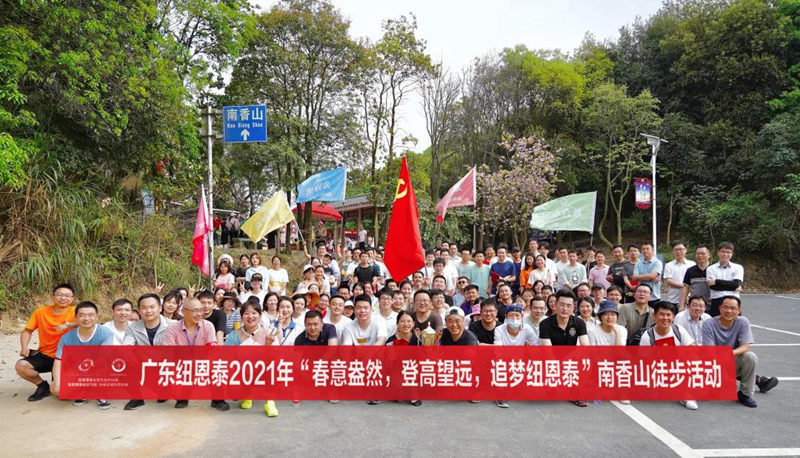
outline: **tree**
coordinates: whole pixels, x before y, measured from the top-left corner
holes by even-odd
[[[430,169],[431,179],[430,192],[431,200],[438,203],[441,183],[441,163],[455,154],[452,150],[445,155],[445,148],[453,133],[458,120],[457,105],[460,93],[460,80],[450,75],[440,62],[436,67],[435,72],[421,81],[422,106],[426,122],[426,129],[430,139],[430,154],[431,160]]]
[[[606,177],[602,193],[604,202],[603,214],[598,229],[598,234],[601,240],[610,246],[622,242],[622,213],[635,173],[647,170],[647,148],[638,135],[642,132],[651,132],[659,126],[661,121],[656,112],[659,102],[646,90],[634,98],[627,96],[625,87],[608,83],[598,86],[583,113],[587,137],[589,141],[586,147],[587,163],[600,168]],[[608,217],[609,209],[613,210],[615,222],[615,239],[613,243],[604,234],[603,227]]]
[[[348,36],[349,23],[329,2],[322,0],[283,0],[266,12],[258,16],[253,37],[234,68],[231,82],[226,90],[226,99],[235,102],[258,102],[267,104],[271,141],[276,140],[282,149],[271,149],[277,155],[279,175],[284,177],[289,191],[306,178],[319,170],[339,163],[343,160],[355,160],[358,156],[348,155],[356,126],[356,118],[351,93],[355,83],[354,75],[364,50]],[[304,214],[298,216],[299,224],[307,234],[311,233],[311,206],[307,205]]]
[[[535,206],[548,200],[553,190],[556,173],[556,157],[542,140],[531,137],[514,139],[506,135],[501,144],[512,155],[507,163],[508,167],[492,173],[486,165],[481,166],[478,172],[477,188],[479,203],[476,213],[481,234],[488,233],[510,231],[515,245],[522,246],[526,240],[531,216]]]

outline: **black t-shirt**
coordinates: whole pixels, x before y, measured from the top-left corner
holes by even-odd
[[[446,346],[447,345],[457,345],[461,346],[474,345],[478,345],[478,340],[473,333],[466,329],[462,333],[460,337],[457,341],[453,341],[452,337],[448,329],[444,329],[440,339],[440,345]]]
[[[427,319],[423,321],[418,321],[416,313],[412,313],[411,315],[414,321],[414,327],[422,331],[428,328],[429,325],[433,327],[433,329],[437,331],[442,330],[443,324],[441,316],[437,313],[432,311],[429,315]]]
[[[582,336],[587,334],[586,324],[582,319],[578,319],[574,316],[570,316],[566,328],[562,330],[558,324],[557,316],[553,315],[543,320],[540,324],[540,339],[550,339],[551,345],[577,345],[578,337]]]
[[[491,330],[485,329],[481,321],[476,321],[469,324],[469,329],[476,337],[480,343],[492,345],[494,344],[494,331],[496,327]]]
[[[623,278],[626,270],[624,265],[628,262],[626,261],[611,264],[608,271],[611,276],[612,274],[612,283],[617,286],[623,289],[623,292],[626,285]]]
[[[444,297],[445,303],[450,307],[454,306],[454,304],[452,296],[445,294]]]
[[[358,282],[365,283],[372,283],[373,277],[381,275],[373,265],[369,265],[368,267],[364,267],[359,264],[354,271],[354,276],[357,278]]]
[[[506,312],[506,308],[507,306],[498,302],[496,305],[497,311],[497,319],[498,325],[504,323]],[[512,304],[508,304],[513,305],[513,301]]]
[[[701,269],[696,265],[695,265],[688,268],[684,276],[683,283],[690,286],[690,296],[703,296],[708,302],[710,299],[710,289],[706,281],[706,269]]]
[[[214,309],[210,315],[204,320],[211,322],[214,326],[216,332],[225,332],[227,323],[227,318],[225,314],[222,310],[218,309]]]
[[[309,339],[305,330],[295,338],[294,346],[327,346],[329,339],[337,337],[336,329],[333,324],[324,323],[317,340],[313,340]]]
[[[158,330],[159,326],[157,326],[153,328],[147,328],[145,325],[145,328],[150,345],[153,345],[154,341],[154,338]]]
[[[412,346],[416,346],[420,345],[420,343],[415,334],[411,333],[411,337],[408,345]],[[386,345],[396,346],[393,342],[397,340],[396,335],[391,335],[387,340]]]

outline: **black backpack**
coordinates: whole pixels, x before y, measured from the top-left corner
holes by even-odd
[[[629,335],[626,341],[626,346],[639,346],[643,333],[648,330],[650,317],[650,312],[648,311],[645,315],[642,325],[636,331]]]

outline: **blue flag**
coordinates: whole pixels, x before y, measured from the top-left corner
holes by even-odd
[[[298,195],[296,201],[298,203],[311,202],[309,201],[326,202],[344,200],[346,191],[347,170],[346,166],[334,169],[325,171],[313,175],[297,186],[297,191]]]

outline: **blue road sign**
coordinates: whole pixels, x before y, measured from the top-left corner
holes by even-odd
[[[240,143],[263,142],[267,142],[267,128],[266,109],[265,105],[253,105],[249,106],[231,106],[223,107],[224,143]]]

